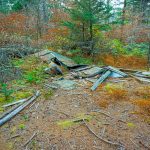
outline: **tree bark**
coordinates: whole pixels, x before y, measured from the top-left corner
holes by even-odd
[[[110,11],[110,0],[107,0],[107,11],[108,15],[109,15]],[[108,16],[107,21],[106,21],[109,25],[110,19],[110,17]]]
[[[91,20],[90,23],[90,41],[93,41],[93,24]]]
[[[85,23],[83,23],[82,26],[82,35],[83,33],[82,38],[84,39],[82,39],[84,43],[85,39]]]
[[[148,56],[148,72],[150,69],[150,43],[149,41],[149,45]]]
[[[124,28],[125,20],[126,8],[127,4],[127,0],[124,0],[124,4],[122,14],[122,20],[121,33],[121,39],[123,42],[123,38],[124,34],[123,36],[124,32]]]

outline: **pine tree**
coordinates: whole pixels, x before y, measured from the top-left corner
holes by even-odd
[[[82,42],[89,41],[93,43],[93,26],[99,22],[102,21],[104,21],[104,18],[102,17],[106,11],[106,4],[101,0],[74,0],[71,6],[73,6],[70,8],[66,7],[66,9],[69,14],[71,18],[74,22],[71,21],[64,24],[68,27],[73,31],[77,28],[76,33],[78,33],[78,39],[82,37]],[[93,49],[92,47],[91,50]],[[78,31],[80,32],[77,32]]]

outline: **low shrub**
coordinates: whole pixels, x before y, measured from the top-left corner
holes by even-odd
[[[17,59],[13,61],[13,64],[18,67],[22,69],[23,71],[23,79],[27,82],[31,84],[35,84],[39,83],[49,75],[45,74],[44,70],[47,66],[48,68],[48,64],[46,64],[43,62],[41,62],[41,60],[35,57],[28,57],[24,59]]]

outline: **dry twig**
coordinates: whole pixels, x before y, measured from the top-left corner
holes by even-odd
[[[115,118],[109,115],[109,114],[99,110],[93,110],[93,112],[101,113],[102,114],[112,119],[116,119]],[[126,123],[126,122],[120,119],[116,120],[124,123]]]
[[[92,134],[94,134],[97,138],[106,143],[112,145],[119,147],[125,147],[121,144],[112,142],[105,139],[104,139],[96,134],[87,124],[83,118],[83,121],[85,125]]]
[[[150,150],[150,147],[149,147],[146,145],[141,141],[139,141],[139,145],[140,144],[145,148],[148,150]]]
[[[31,144],[31,142],[33,139],[38,133],[39,132],[35,132],[30,138],[23,146],[24,147],[26,147],[30,142]]]
[[[21,134],[17,134],[13,136],[12,135],[9,139],[8,137],[8,140],[19,137],[20,135],[21,137]]]

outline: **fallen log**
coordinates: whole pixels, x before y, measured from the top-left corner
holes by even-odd
[[[91,88],[92,92],[93,91],[104,81],[110,76],[111,72],[110,70],[109,70],[105,72],[94,84]]]
[[[0,117],[0,119],[4,118],[5,116],[9,114],[20,106],[21,104],[18,105],[13,107],[7,111],[3,113]]]
[[[35,95],[32,97],[31,98],[30,100],[29,100],[25,103],[21,105],[11,112],[2,118],[0,120],[0,126],[4,125],[4,124],[10,120],[20,112],[26,107],[34,101],[40,94],[40,93],[38,90]]]

